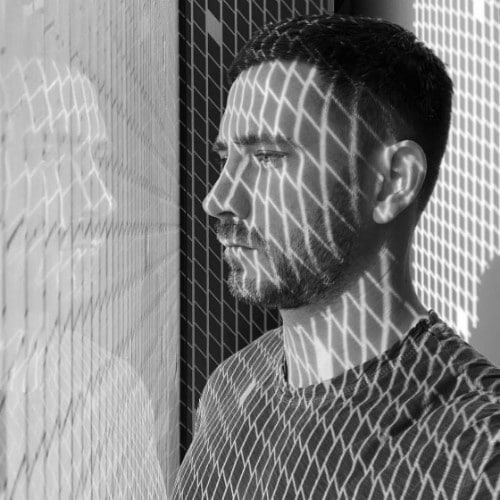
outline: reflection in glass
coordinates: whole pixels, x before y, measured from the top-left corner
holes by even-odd
[[[107,244],[108,230],[116,202],[106,183],[105,174],[110,175],[109,140],[103,115],[99,108],[95,85],[79,71],[53,60],[4,58],[0,66],[2,203],[1,208],[3,305],[1,386],[2,390],[3,476],[6,498],[161,498],[166,495],[157,455],[152,406],[146,387],[129,363],[112,353],[106,335],[106,315],[102,313],[107,301],[112,268]]]

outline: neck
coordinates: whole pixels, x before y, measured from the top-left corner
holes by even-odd
[[[296,387],[304,387],[334,378],[345,371],[381,354],[406,335],[416,321],[427,315],[427,311],[417,297],[411,281],[409,251],[400,259],[395,259],[386,248],[382,248],[370,266],[346,283],[342,290],[333,293],[321,301],[294,309],[282,309],[284,348],[288,372],[288,383]]]

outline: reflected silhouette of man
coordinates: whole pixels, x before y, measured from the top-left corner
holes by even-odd
[[[211,375],[200,398],[193,441],[177,474],[174,498],[285,498],[289,499],[492,498],[500,494],[499,395],[500,372],[459,337],[435,313],[423,306],[415,293],[410,274],[410,248],[413,231],[434,187],[448,136],[453,86],[442,62],[411,33],[386,21],[334,15],[295,18],[268,26],[254,36],[238,54],[230,70],[232,85],[214,149],[220,156],[223,171],[203,203],[206,212],[217,219],[217,232],[231,270],[227,285],[238,299],[279,309],[283,323],[222,363]]]
[[[164,498],[166,493],[156,451],[151,402],[144,384],[128,363],[110,352],[109,319],[99,305],[103,286],[110,278],[106,258],[106,226],[115,205],[99,167],[108,138],[95,87],[82,72],[54,60],[0,58],[1,146],[4,202],[1,219],[5,236],[2,271],[5,287],[1,352],[4,362],[1,372],[2,407],[1,425],[5,426],[3,490],[7,498]]]

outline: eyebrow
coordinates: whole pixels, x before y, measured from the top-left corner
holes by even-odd
[[[276,145],[287,145],[296,146],[295,142],[291,139],[281,134],[275,135],[265,134],[250,134],[243,136],[238,136],[233,139],[233,143],[239,146],[252,146],[261,144]],[[227,151],[228,148],[225,142],[218,140],[212,145],[212,151],[219,152]]]

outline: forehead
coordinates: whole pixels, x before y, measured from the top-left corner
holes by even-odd
[[[251,67],[240,74],[231,87],[225,112],[221,123],[220,134],[222,139],[229,140],[233,137],[255,134],[285,135],[296,140],[302,126],[309,127],[318,122],[327,98],[327,90],[318,69],[310,64],[297,61],[287,62],[276,60]]]
[[[0,72],[0,87],[5,90],[2,96],[9,121],[16,137],[25,132],[42,133],[47,132],[47,139],[69,135],[78,141],[105,139],[106,134],[103,116],[99,109],[96,89],[86,75],[63,64],[37,59],[26,61],[16,61],[9,70]]]

